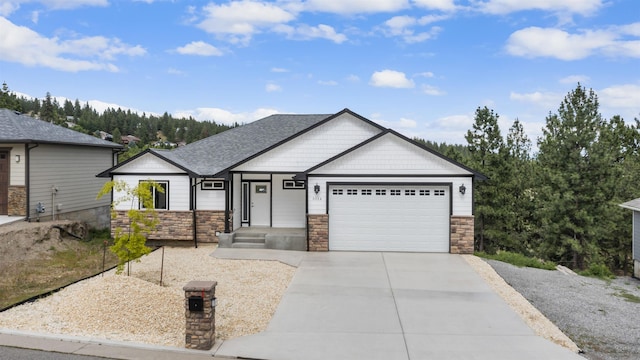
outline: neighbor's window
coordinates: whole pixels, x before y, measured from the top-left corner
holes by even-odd
[[[168,200],[169,196],[168,191],[169,190],[168,181],[156,181],[158,187],[162,189],[164,192],[158,191],[157,187],[151,187],[150,191],[151,190],[153,202],[153,208],[157,210],[168,210]],[[140,207],[143,208],[143,204],[140,204]]]

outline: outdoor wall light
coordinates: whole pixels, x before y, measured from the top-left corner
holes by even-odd
[[[315,194],[319,194],[320,190],[320,185],[316,183],[314,186],[314,190]]]
[[[461,184],[459,188],[459,192],[463,195],[465,194],[466,190],[466,188],[464,184]]]
[[[20,162],[21,156],[19,155],[15,155],[15,162],[18,163]]]

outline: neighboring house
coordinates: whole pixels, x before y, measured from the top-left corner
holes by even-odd
[[[124,181],[133,186],[150,179],[160,183],[166,192],[155,192],[155,208],[159,210],[160,226],[148,238],[166,240],[219,241],[221,246],[246,246],[304,250],[408,251],[467,253],[473,252],[473,181],[486,179],[482,175],[392,130],[383,127],[346,109],[335,114],[313,115],[273,115],[172,150],[149,149],[97,175]],[[112,223],[112,228],[126,225],[122,220],[128,207],[124,205],[116,209],[120,215]],[[247,231],[255,230],[265,236],[256,242]],[[123,195],[115,191],[114,200]]]
[[[633,200],[620,204],[621,207],[633,210],[632,233],[632,255],[634,263],[634,277],[640,278],[640,198]]]
[[[106,197],[97,201],[96,196],[106,180],[96,178],[95,174],[116,163],[116,152],[122,149],[121,145],[113,143],[24,115],[8,109],[0,109],[0,215],[21,216],[30,221],[57,219],[71,219],[85,221],[95,227],[108,227],[110,222],[109,212],[110,198]],[[38,211],[44,207],[44,211]]]

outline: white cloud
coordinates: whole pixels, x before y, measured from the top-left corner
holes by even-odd
[[[190,116],[197,120],[203,121],[206,120],[212,120],[220,124],[232,125],[236,123],[241,124],[249,123],[256,120],[275,114],[279,113],[278,110],[267,108],[259,108],[251,112],[240,112],[236,113],[220,108],[210,108],[204,107],[202,108],[197,108],[194,110],[180,110],[174,113],[174,117],[183,117],[187,118]]]
[[[632,84],[625,84],[623,85],[615,85],[602,89],[597,92],[602,106],[610,108],[628,108],[635,109],[640,114],[640,86]]]
[[[515,0],[489,0],[487,1],[477,1],[476,4],[481,11],[492,14],[504,14],[521,11],[530,10],[539,10],[551,12],[570,13],[585,15],[591,15],[604,6],[602,0],[566,0],[562,1],[554,0],[537,0],[533,1]]]
[[[620,40],[621,35],[620,28],[612,28],[608,30],[587,30],[573,35],[563,30],[550,28],[529,27],[515,32],[507,39],[506,50],[511,55],[526,57],[550,57],[568,61],[582,59],[595,54],[601,54],[609,56],[640,57],[640,39],[634,40]]]
[[[169,68],[168,70],[167,68],[167,73],[172,75],[176,75],[183,76],[187,74],[183,71],[178,69],[173,68]]]
[[[325,12],[341,14],[372,13],[389,12],[393,12],[408,8],[409,4],[407,0],[351,0],[347,1],[343,0],[308,0],[303,5],[305,10]]]
[[[417,76],[429,78],[433,78],[435,76],[433,72],[422,72],[414,75]]]
[[[424,93],[428,95],[435,96],[439,96],[444,95],[447,93],[441,90],[436,87],[429,85],[422,85],[421,88]]]
[[[510,92],[510,99],[516,101],[533,104],[534,105],[548,110],[555,109],[560,105],[566,94],[557,93],[551,92],[539,92],[525,93]]]
[[[419,19],[409,16],[404,15],[402,16],[395,16],[385,22],[382,27],[382,31],[386,36],[395,37],[401,37],[407,43],[416,43],[425,41],[436,37],[442,30],[439,26],[434,26],[426,31],[418,32],[413,28],[423,25],[425,25],[431,21],[438,21],[431,17],[427,20],[422,20],[428,17],[426,16]]]
[[[214,3],[207,5],[203,8],[206,18],[197,25],[208,33],[216,34],[234,43],[248,43],[254,34],[259,32],[264,28],[270,28],[277,25],[286,23],[295,19],[295,15],[287,10],[272,3],[250,0],[241,0],[218,5]]]
[[[272,83],[268,83],[265,87],[265,91],[270,92],[277,92],[282,91],[281,85],[280,87],[279,85]]]
[[[457,115],[452,115],[440,118],[436,120],[437,127],[447,130],[450,129],[458,129],[466,131],[472,127],[474,120],[474,116],[470,114],[459,114]]]
[[[419,7],[430,9],[440,10],[445,11],[452,11],[456,9],[456,7],[453,0],[413,0],[412,2]]]
[[[417,126],[417,121],[416,121],[412,119],[404,118],[400,118],[398,122],[397,123],[397,127],[400,128],[416,128]]]
[[[412,88],[416,86],[413,81],[407,78],[403,72],[399,72],[394,70],[390,70],[386,70],[378,71],[373,73],[370,79],[369,84],[376,87],[408,88]]]
[[[334,86],[338,85],[338,82],[332,80],[326,81],[320,80],[319,79],[318,84],[326,86]]]
[[[323,24],[316,26],[302,25],[295,27],[282,24],[273,28],[274,31],[287,34],[288,37],[292,39],[305,40],[319,38],[326,39],[334,42],[340,44],[347,40],[347,37],[343,34],[336,33],[335,29],[331,26]]]
[[[574,85],[578,83],[584,84],[589,82],[590,81],[590,77],[585,75],[570,75],[559,80],[560,83],[565,84],[574,84]]]
[[[179,47],[175,50],[179,53],[185,55],[213,56],[221,56],[223,55],[222,51],[221,51],[214,46],[209,44],[202,41],[194,41],[184,46]]]
[[[119,55],[138,56],[146,54],[146,50],[139,45],[133,46],[122,43],[119,39],[96,36],[65,40],[57,38],[47,38],[24,26],[18,26],[0,16],[0,60],[19,63],[28,66],[41,66],[63,71],[74,72],[92,70],[100,70],[114,72],[118,71],[118,67],[110,62]]]
[[[346,77],[347,81],[355,83],[356,82],[360,82],[360,78],[356,75],[354,74],[350,74],[347,78]]]
[[[288,72],[288,70],[284,68],[280,68],[274,67],[275,68],[271,68],[271,72],[278,73],[284,73]]]

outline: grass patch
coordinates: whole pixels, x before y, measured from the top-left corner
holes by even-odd
[[[615,278],[615,276],[607,266],[603,264],[593,263],[595,264],[591,264],[588,268],[584,270],[579,272],[580,275],[598,278],[604,280],[609,280]]]
[[[548,261],[544,261],[534,258],[528,257],[522,254],[505,251],[502,251],[495,254],[488,254],[484,252],[476,252],[475,255],[483,258],[501,261],[520,267],[529,267],[542,269],[549,270],[555,270],[557,265],[553,262]]]
[[[106,238],[97,236],[87,241],[65,239],[64,242],[56,242],[56,246],[48,246],[35,258],[20,261],[16,261],[0,266],[0,309],[2,309],[35,296],[47,293],[87,277],[100,273],[103,268],[103,249]],[[117,258],[107,249],[105,259],[105,268],[110,268],[117,264]]]
[[[636,303],[640,303],[640,297],[630,293],[623,289],[619,289],[617,293],[614,294],[614,295],[622,298],[629,302]]]

